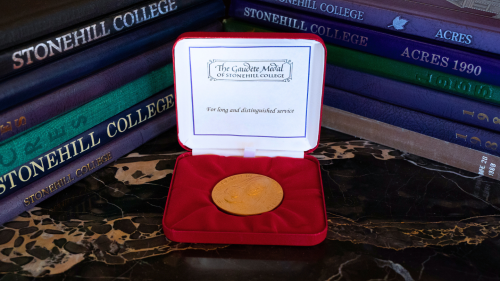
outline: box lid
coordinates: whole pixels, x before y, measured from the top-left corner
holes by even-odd
[[[178,136],[180,144],[195,155],[210,154],[253,157],[258,156],[281,156],[302,158],[317,147],[319,141],[326,55],[326,49],[321,38],[311,34],[275,33],[241,33],[191,32],[180,35],[173,49]]]

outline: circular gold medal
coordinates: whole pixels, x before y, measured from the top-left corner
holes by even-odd
[[[242,216],[255,215],[267,212],[276,208],[281,202],[283,198],[283,190],[278,182],[271,178],[262,175],[249,173],[247,174],[240,174],[228,177],[222,180],[216,185],[212,191],[212,199],[219,208],[229,213]]]

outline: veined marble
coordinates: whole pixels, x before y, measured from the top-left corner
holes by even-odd
[[[184,150],[177,144],[176,131],[172,129],[161,136],[54,196],[0,228],[0,280],[122,280],[406,280],[499,280],[500,218],[499,182],[383,146],[322,128],[320,145],[313,155],[320,159],[328,216],[329,229],[326,241],[314,247],[290,247],[187,244],[167,241],[161,228],[161,221],[175,160]]]

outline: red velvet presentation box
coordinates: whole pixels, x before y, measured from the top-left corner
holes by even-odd
[[[320,129],[326,54],[326,49],[320,37],[311,34],[273,33],[206,33],[194,32],[181,35],[174,46],[173,55],[174,63],[178,138],[180,144],[188,151],[177,158],[166,204],[163,225],[164,232],[168,239],[178,242],[230,244],[286,245],[306,246],[315,245],[326,239],[327,223],[319,161],[309,154],[318,146]],[[283,202],[273,210],[259,215],[239,216],[224,212],[213,203],[210,193],[217,183],[227,177],[245,173],[261,174],[277,181],[283,189]]]

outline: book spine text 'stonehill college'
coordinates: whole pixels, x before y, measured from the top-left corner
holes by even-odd
[[[327,17],[348,21],[355,25],[361,24],[395,33],[408,34],[463,47],[471,48],[496,54],[500,54],[500,47],[497,42],[500,34],[500,10],[497,1],[487,0],[474,0],[462,1],[448,0],[434,1],[433,5],[417,1],[405,1],[383,0],[372,1],[368,0],[355,1],[339,0],[255,0],[280,6],[284,10],[299,10]],[[491,12],[490,17],[476,12]]]
[[[146,2],[126,9],[114,14],[103,17],[81,26],[64,31],[59,34],[35,41],[0,53],[0,78],[26,70],[43,64],[78,51],[84,48],[98,43],[109,38],[128,31],[140,25],[149,23],[154,20],[169,16],[173,13],[180,11],[205,0],[157,0]]]
[[[465,51],[424,42],[362,27],[355,26],[348,23],[330,20],[320,17],[277,7],[243,0],[234,0],[230,12],[233,17],[267,27],[292,32],[305,32],[319,35],[325,42],[349,48],[408,63],[468,79],[476,80],[488,84],[500,85],[500,59],[472,53]]]

